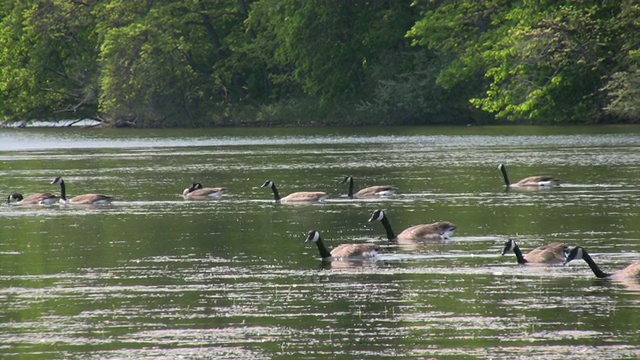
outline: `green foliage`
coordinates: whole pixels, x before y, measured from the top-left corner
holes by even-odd
[[[92,44],[91,29],[93,20],[90,15],[88,3],[80,3],[57,0],[40,1],[6,0],[3,4],[0,27],[0,97],[2,101],[0,107],[0,116],[4,119],[14,119],[47,118],[52,119],[87,116],[95,113],[97,104],[96,69],[95,60],[97,54]]]
[[[277,69],[274,75],[274,83],[293,82],[298,84],[306,94],[319,97],[320,101],[327,102],[343,99],[364,98],[367,69],[389,53],[404,45],[403,35],[411,24],[411,10],[404,2],[382,1],[378,2],[358,1],[324,1],[316,0],[308,1],[294,0],[274,1],[268,0],[255,3],[248,23],[259,34],[258,39],[261,45],[262,57],[271,69]]]
[[[595,98],[603,71],[601,64],[607,60],[607,45],[602,43],[598,37],[603,34],[606,19],[599,13],[604,11],[601,6],[578,9],[572,6],[557,5],[543,10],[534,7],[518,9],[509,17],[520,19],[518,24],[510,28],[509,35],[483,54],[490,65],[485,75],[493,80],[484,98],[472,99],[473,104],[498,116],[515,120],[524,119],[534,121],[552,121],[590,119],[597,117],[599,109]]]
[[[328,118],[345,123],[450,123],[512,120],[535,123],[558,122],[640,121],[640,46],[640,4],[633,0],[609,1],[535,1],[479,0],[408,2],[399,1],[239,0],[81,0],[4,0],[0,5],[0,119],[6,121],[92,117],[114,126],[160,127],[167,126],[204,126],[250,122],[307,123],[329,122]]]
[[[609,102],[605,109],[610,114],[618,118],[627,119],[631,121],[640,121],[640,50],[629,52],[630,58],[637,60],[628,70],[614,73],[609,77],[608,81],[603,89],[607,95]]]
[[[476,87],[477,92],[469,97],[471,104],[500,118],[533,122],[592,122],[603,118],[605,109],[619,116],[623,113],[607,106],[608,101],[602,92],[603,86],[617,69],[627,67],[635,61],[629,61],[629,54],[640,42],[638,27],[638,5],[631,1],[615,2],[574,2],[526,1],[520,4],[504,1],[450,2],[426,11],[424,18],[416,23],[409,35],[415,38],[415,44],[442,51],[454,58],[450,65],[441,71],[437,82],[447,88],[468,81],[477,83],[477,76],[482,75],[491,81],[486,86]],[[631,96],[621,98],[619,92],[631,87],[621,84],[617,75],[611,78],[610,89],[617,89],[610,94],[627,105]]]
[[[133,123],[137,126],[175,126],[180,123],[195,126],[207,125],[206,119],[214,119],[213,112],[220,114],[247,96],[243,74],[251,75],[250,65],[239,65],[238,56],[232,49],[245,36],[241,29],[245,15],[238,9],[236,1],[193,1],[177,3],[173,1],[155,1],[145,5],[140,2],[137,10],[131,11],[129,1],[117,2],[113,1],[102,11],[107,25],[99,30],[102,41],[100,60],[102,67],[100,81],[102,92],[100,109],[112,119]],[[129,14],[137,12],[137,16],[123,17],[122,13]]]

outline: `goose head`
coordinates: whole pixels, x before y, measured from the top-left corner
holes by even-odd
[[[262,188],[269,187],[273,187],[274,185],[273,181],[271,180],[266,180],[261,187]]]
[[[513,239],[509,239],[505,244],[504,248],[502,252],[502,255],[504,255],[511,251],[512,251],[515,249],[516,245],[515,241]]]
[[[385,217],[386,215],[384,210],[382,210],[378,209],[380,210],[375,210],[368,221],[370,222],[377,221],[382,221]]]
[[[7,199],[7,204],[12,203],[10,202],[14,201],[18,202],[23,200],[23,198],[22,194],[18,193],[14,193],[10,195],[9,195]]]
[[[352,176],[345,176],[343,180],[338,183],[341,184],[349,182],[353,182],[353,180],[354,180]]]
[[[451,223],[447,222],[442,222],[438,224],[438,229],[440,236],[444,239],[448,239],[453,235],[457,228],[457,226]]]
[[[568,252],[564,264],[566,264],[573,260],[577,260],[586,258],[585,257],[585,253],[584,249],[580,246],[577,246]]]
[[[320,238],[320,234],[319,232],[315,230],[311,230],[308,234],[306,239],[305,242],[312,242],[317,243]]]
[[[188,188],[187,188],[183,191],[183,195],[185,195],[185,196],[191,192],[195,191],[196,190],[204,188],[202,187],[204,186],[200,183],[194,183]]]

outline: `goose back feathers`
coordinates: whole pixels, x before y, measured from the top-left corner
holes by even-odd
[[[327,194],[324,192],[295,192],[288,195],[284,197],[280,197],[279,192],[275,184],[272,180],[266,180],[262,186],[262,188],[269,187],[273,192],[275,202],[283,203],[308,202],[318,202],[323,201],[327,198]]]
[[[514,252],[519,264],[535,263],[542,264],[561,264],[565,261],[568,250],[568,245],[563,243],[552,243],[538,247],[523,255],[519,247],[513,239],[509,239],[505,244],[502,254],[503,256],[510,251]]]
[[[61,189],[60,202],[64,204],[89,205],[97,205],[110,204],[114,199],[110,196],[101,194],[91,193],[79,195],[73,197],[67,200],[66,193],[66,186],[64,180],[60,177],[56,177],[50,184],[59,184]]]
[[[9,195],[7,199],[7,204],[14,203],[17,205],[50,205],[58,202],[60,200],[57,196],[50,193],[37,193],[31,194],[26,197],[19,193],[14,193]]]
[[[190,199],[196,199],[219,198],[229,190],[225,187],[205,187],[200,183],[193,183],[190,187],[185,189],[183,192],[183,197]]]
[[[310,230],[305,241],[306,242],[313,242],[317,245],[320,255],[323,260],[361,260],[373,258],[377,255],[380,249],[378,245],[365,243],[355,244],[343,244],[336,247],[330,251],[327,249],[319,232],[315,230]]]
[[[414,225],[405,229],[400,233],[396,235],[392,229],[390,223],[384,210],[375,210],[369,220],[369,222],[376,221],[381,221],[386,232],[388,240],[392,241],[397,240],[403,240],[422,241],[448,239],[451,237],[457,228],[453,223],[443,221],[427,224]]]
[[[351,176],[347,176],[339,183],[348,183],[348,198],[361,198],[380,197],[391,196],[397,194],[398,188],[394,186],[388,185],[380,185],[367,187],[360,190],[354,194],[354,178]]]
[[[504,164],[499,164],[498,168],[501,172],[503,176],[504,181],[507,188],[514,187],[552,187],[558,185],[558,180],[550,176],[541,175],[537,176],[533,176],[527,177],[515,183],[511,183],[505,166]]]

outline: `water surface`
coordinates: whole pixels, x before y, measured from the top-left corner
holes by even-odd
[[[597,280],[582,260],[566,266],[517,266],[514,255],[499,256],[505,241],[513,236],[524,251],[554,241],[584,246],[604,270],[616,270],[640,258],[640,184],[640,127],[518,127],[416,128],[351,129],[237,129],[195,130],[0,129],[0,188],[3,194],[60,191],[49,183],[56,175],[65,178],[70,195],[93,191],[116,196],[112,206],[92,207],[0,207],[0,354],[5,358],[253,358],[257,359],[448,358],[626,359],[640,357],[640,285],[638,281],[616,282]],[[381,224],[367,222],[374,209],[386,209],[396,232],[410,225],[446,219],[459,225],[451,240],[421,246],[397,246],[386,242]],[[378,261],[322,263],[315,247],[302,241],[310,228],[321,231],[329,248],[347,242],[377,242],[384,250]],[[504,162],[514,180],[538,173],[560,177],[561,187],[543,191],[506,191],[496,164]],[[331,196],[325,203],[301,206],[275,205],[270,190],[259,187],[267,178],[275,181],[282,194],[304,190],[326,191]],[[402,193],[390,199],[352,200],[345,197],[347,186],[338,184],[344,175],[354,175],[357,187],[393,183]],[[230,188],[228,195],[215,201],[185,201],[179,194],[194,181]]]

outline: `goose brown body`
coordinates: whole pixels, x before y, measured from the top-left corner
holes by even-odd
[[[457,228],[455,224],[445,221],[443,221],[427,224],[414,225],[405,229],[397,235],[393,232],[385,211],[381,210],[375,210],[368,222],[377,221],[381,221],[386,231],[388,240],[393,241],[424,241],[448,239],[454,233]]]
[[[564,243],[558,243],[556,242],[538,247],[523,255],[515,240],[509,239],[505,244],[502,254],[503,255],[512,250],[516,254],[517,262],[520,264],[534,263],[541,264],[562,264],[566,259],[566,254],[568,250],[568,245]]]
[[[110,204],[114,199],[110,196],[94,193],[89,193],[75,196],[67,200],[66,193],[66,186],[64,180],[60,177],[56,177],[50,184],[59,184],[61,189],[60,202],[64,204],[85,205],[95,205]]]
[[[196,199],[219,198],[229,190],[225,187],[205,187],[200,183],[195,183],[190,187],[183,191],[183,197],[190,199]]]
[[[365,243],[355,244],[343,244],[336,247],[330,251],[327,249],[319,232],[315,230],[311,230],[308,234],[307,238],[305,242],[315,242],[323,260],[360,260],[369,259],[375,257],[380,249],[378,245]]]
[[[606,273],[602,271],[584,248],[577,246],[570,251],[564,264],[566,264],[573,260],[582,259],[587,263],[597,278],[619,279],[640,278],[640,260],[634,262],[624,268],[613,273]]]
[[[358,191],[354,194],[354,180],[352,176],[346,176],[341,183],[348,182],[349,186],[348,195],[349,198],[362,198],[381,197],[395,195],[399,189],[397,187],[389,185],[379,185],[367,187],[362,189]]]
[[[499,164],[498,168],[502,172],[503,178],[507,188],[516,187],[552,187],[558,185],[558,180],[550,176],[542,175],[533,176],[527,177],[515,183],[510,182],[506,168],[504,164]]]
[[[55,203],[59,201],[59,198],[57,196],[50,193],[37,193],[31,194],[24,198],[21,193],[14,193],[8,196],[7,203],[9,204],[13,202],[17,205],[50,205]]]
[[[327,198],[327,194],[324,192],[314,191],[316,192],[295,192],[288,195],[284,197],[280,197],[279,193],[274,182],[268,179],[261,187],[269,187],[273,190],[274,198],[275,202],[285,203],[308,202],[319,202],[324,200]]]

